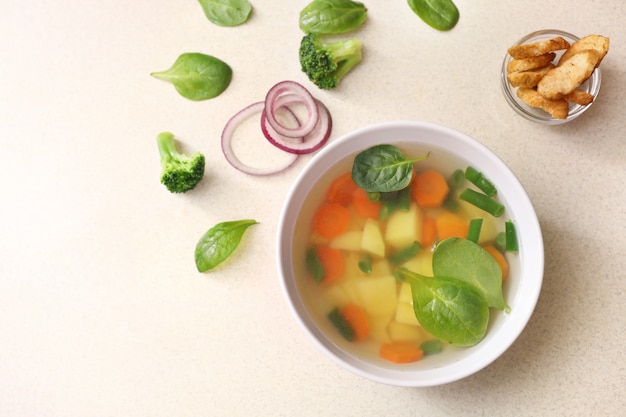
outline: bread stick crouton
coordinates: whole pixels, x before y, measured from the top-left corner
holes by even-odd
[[[548,99],[541,95],[535,89],[522,87],[517,89],[517,94],[519,98],[531,107],[540,108],[549,113],[553,118],[562,119],[566,119],[569,112],[569,105],[567,101],[563,99],[552,100]]]
[[[520,71],[507,74],[507,78],[509,82],[512,87],[535,87],[538,83],[545,75],[549,70],[555,67],[555,65],[551,63],[544,67],[532,70],[524,71]]]
[[[571,46],[561,57],[558,65],[560,65],[566,61],[575,54],[588,49],[596,50],[601,56],[597,63],[596,68],[600,64],[605,55],[608,53],[610,42],[609,38],[599,35],[588,35],[573,43]]]
[[[558,35],[557,37],[546,40],[512,46],[508,50],[509,54],[515,59],[525,58],[543,55],[547,53],[570,48],[570,43]]]
[[[547,72],[537,85],[537,91],[543,96],[549,99],[559,99],[570,93],[581,85],[594,71],[598,62],[601,58],[601,54],[594,50],[584,50],[573,55],[568,59],[556,67]]]
[[[507,72],[510,73],[520,71],[524,71],[531,70],[539,68],[544,67],[553,61],[556,56],[556,53],[549,53],[541,55],[529,57],[525,58],[515,59],[509,62],[507,66]]]

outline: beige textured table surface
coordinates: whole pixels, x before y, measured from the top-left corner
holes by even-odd
[[[296,53],[300,38],[298,13],[309,1],[252,0],[254,15],[245,25],[233,28],[216,27],[205,18],[197,1],[3,1],[0,5],[0,166],[2,213],[0,220],[0,415],[8,417],[87,416],[606,416],[623,414],[625,402],[626,253],[625,134],[626,3],[620,0],[588,0],[582,8],[572,2],[456,0],[462,16],[456,28],[446,34],[433,30],[412,14],[405,1],[367,1],[369,20],[357,34],[364,41],[364,60],[335,92],[319,92],[300,71]],[[516,173],[532,199],[543,229],[546,254],[544,286],[536,311],[522,335],[502,357],[482,371],[462,381],[430,389],[404,389],[373,383],[341,369],[316,349],[291,317],[278,284],[274,245],[279,211],[288,189],[309,158],[279,176],[261,178],[244,175],[226,164],[218,141],[226,120],[244,106],[262,99],[271,85],[286,78],[306,84],[331,110],[335,123],[331,140],[370,123],[402,119],[441,123],[470,135],[497,153]],[[507,47],[527,32],[553,27],[580,35],[597,33],[611,37],[611,50],[602,64],[603,88],[594,106],[574,123],[553,128],[534,124],[515,114],[505,102],[499,84],[499,70]],[[167,68],[181,52],[210,53],[228,62],[234,70],[233,82],[222,96],[206,102],[193,102],[180,97],[171,86],[148,75]],[[171,195],[158,181],[160,169],[154,137],[162,130],[173,131],[189,148],[207,155],[206,178],[197,189],[185,195]],[[192,257],[196,241],[213,223],[251,217],[261,223],[250,230],[236,255],[212,273],[198,274]],[[261,159],[279,157],[256,134],[246,145]]]

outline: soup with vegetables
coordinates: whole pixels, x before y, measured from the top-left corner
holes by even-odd
[[[323,199],[313,212],[305,258],[307,275],[305,287],[306,297],[325,328],[347,343],[392,363],[412,363],[453,346],[471,346],[480,342],[488,330],[490,314],[509,310],[501,288],[506,282],[509,267],[507,258],[518,251],[514,223],[508,219],[491,181],[482,174],[479,167],[459,167],[450,174],[429,163],[430,153],[408,157],[395,145],[377,145],[356,155],[351,169],[336,175],[324,193]]]

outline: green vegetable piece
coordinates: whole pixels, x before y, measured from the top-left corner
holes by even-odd
[[[185,98],[196,101],[207,100],[219,96],[229,85],[232,78],[232,69],[226,63],[215,57],[199,53],[184,53],[179,56],[171,67],[165,71],[156,72],[150,73],[153,77],[167,81],[173,84],[178,93]]]
[[[444,276],[436,276],[432,278],[423,277],[404,268],[400,268],[394,272],[404,276],[411,286],[414,311],[422,327],[435,337],[451,344],[462,346],[469,346],[474,345],[483,339],[486,333],[489,319],[489,306],[484,296],[476,287],[461,279]]]
[[[338,308],[334,308],[329,312],[327,316],[328,318],[344,339],[348,341],[352,341],[355,339],[356,335],[354,331],[351,327]]]
[[[474,167],[468,166],[465,171],[464,176],[468,180],[486,194],[487,196],[492,197],[497,194],[497,189],[490,180],[483,175],[482,172],[477,171]]]
[[[441,341],[434,339],[436,340],[430,340],[423,342],[420,346],[425,355],[430,355],[434,354],[439,353],[443,350],[443,347]]]
[[[395,211],[398,206],[398,200],[395,198],[391,198],[383,201],[379,213],[379,220],[384,221],[388,219],[391,214]]]
[[[307,269],[311,274],[314,280],[317,284],[321,283],[326,274],[324,266],[319,258],[318,253],[315,247],[311,247],[307,252],[306,257],[306,263]]]
[[[494,243],[494,245],[498,250],[502,251],[502,252],[506,250],[506,232],[499,232],[496,236]]]
[[[230,27],[240,25],[246,22],[249,18],[252,11],[252,7],[248,0],[198,0],[207,18],[213,23],[220,26]]]
[[[362,3],[349,0],[313,0],[300,12],[299,25],[300,29],[305,33],[330,34],[344,33],[355,29],[362,25],[366,19],[367,15],[367,9]]]
[[[235,250],[238,246],[246,230],[251,226],[258,223],[257,220],[247,219],[245,220],[231,221],[220,223],[211,228],[201,237],[196,246],[195,253],[195,260],[197,268],[199,272],[204,272],[212,269],[227,259]]]
[[[518,247],[518,242],[516,230],[514,223],[509,220],[505,222],[505,247],[506,251],[513,252],[517,252],[519,248]]]
[[[459,169],[456,169],[451,175],[448,180],[448,184],[451,190],[455,190],[461,187],[463,184],[465,180],[465,174],[463,170]]]
[[[352,179],[358,186],[369,192],[389,192],[402,190],[408,186],[412,177],[413,163],[429,158],[429,153],[415,158],[406,158],[397,146],[386,144],[371,147],[360,153],[355,157],[352,169]]]
[[[372,257],[368,254],[364,254],[358,263],[358,266],[360,270],[364,273],[368,274],[372,272],[372,261],[373,263]]]
[[[299,50],[299,59],[302,72],[305,73],[311,82],[321,89],[330,90],[336,88],[340,82],[355,66],[361,62],[362,58],[361,48],[362,44],[361,40],[356,38],[327,42],[321,40],[317,34],[311,33],[306,35],[302,38]]]
[[[449,238],[440,242],[434,250],[432,263],[434,276],[444,276],[457,278],[466,282],[477,288],[484,296],[489,306],[501,310],[510,311],[510,307],[505,302],[502,293],[502,272],[497,262],[486,250],[479,245],[466,239],[456,238]]]
[[[412,243],[412,244],[398,250],[390,255],[389,256],[389,262],[393,265],[399,265],[403,263],[416,256],[422,249],[422,245],[416,241]]]
[[[422,19],[425,23],[434,28],[441,31],[446,31],[452,29],[457,23],[459,19],[459,12],[453,1],[449,0],[408,0],[408,4],[415,14]]]
[[[398,196],[398,209],[401,211],[405,212],[409,211],[410,207],[411,197],[411,187],[407,187],[399,191]]]
[[[475,243],[477,243],[479,238],[481,229],[482,227],[483,219],[481,218],[477,218],[470,220],[469,227],[469,229],[467,239]]]
[[[492,198],[482,193],[476,191],[470,188],[465,189],[459,196],[460,199],[465,201],[494,216],[495,217],[499,217],[505,212],[505,207],[501,204]]]
[[[161,132],[157,137],[157,144],[160,156],[161,168],[160,182],[165,185],[168,190],[173,193],[184,193],[196,187],[199,182],[203,179],[205,167],[205,156],[199,152],[190,155],[184,154],[177,150],[175,144],[175,138],[173,134],[169,132]]]

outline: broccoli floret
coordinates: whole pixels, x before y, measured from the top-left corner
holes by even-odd
[[[205,166],[205,156],[199,152],[189,155],[181,153],[176,149],[173,133],[163,132],[157,136],[157,143],[160,155],[161,165],[162,170],[160,180],[171,193],[184,193],[194,188],[203,178]]]
[[[360,39],[350,39],[324,43],[317,34],[311,33],[306,35],[302,38],[299,53],[301,68],[311,81],[320,88],[328,90],[336,87],[344,76],[362,60],[361,50],[362,43]]]

